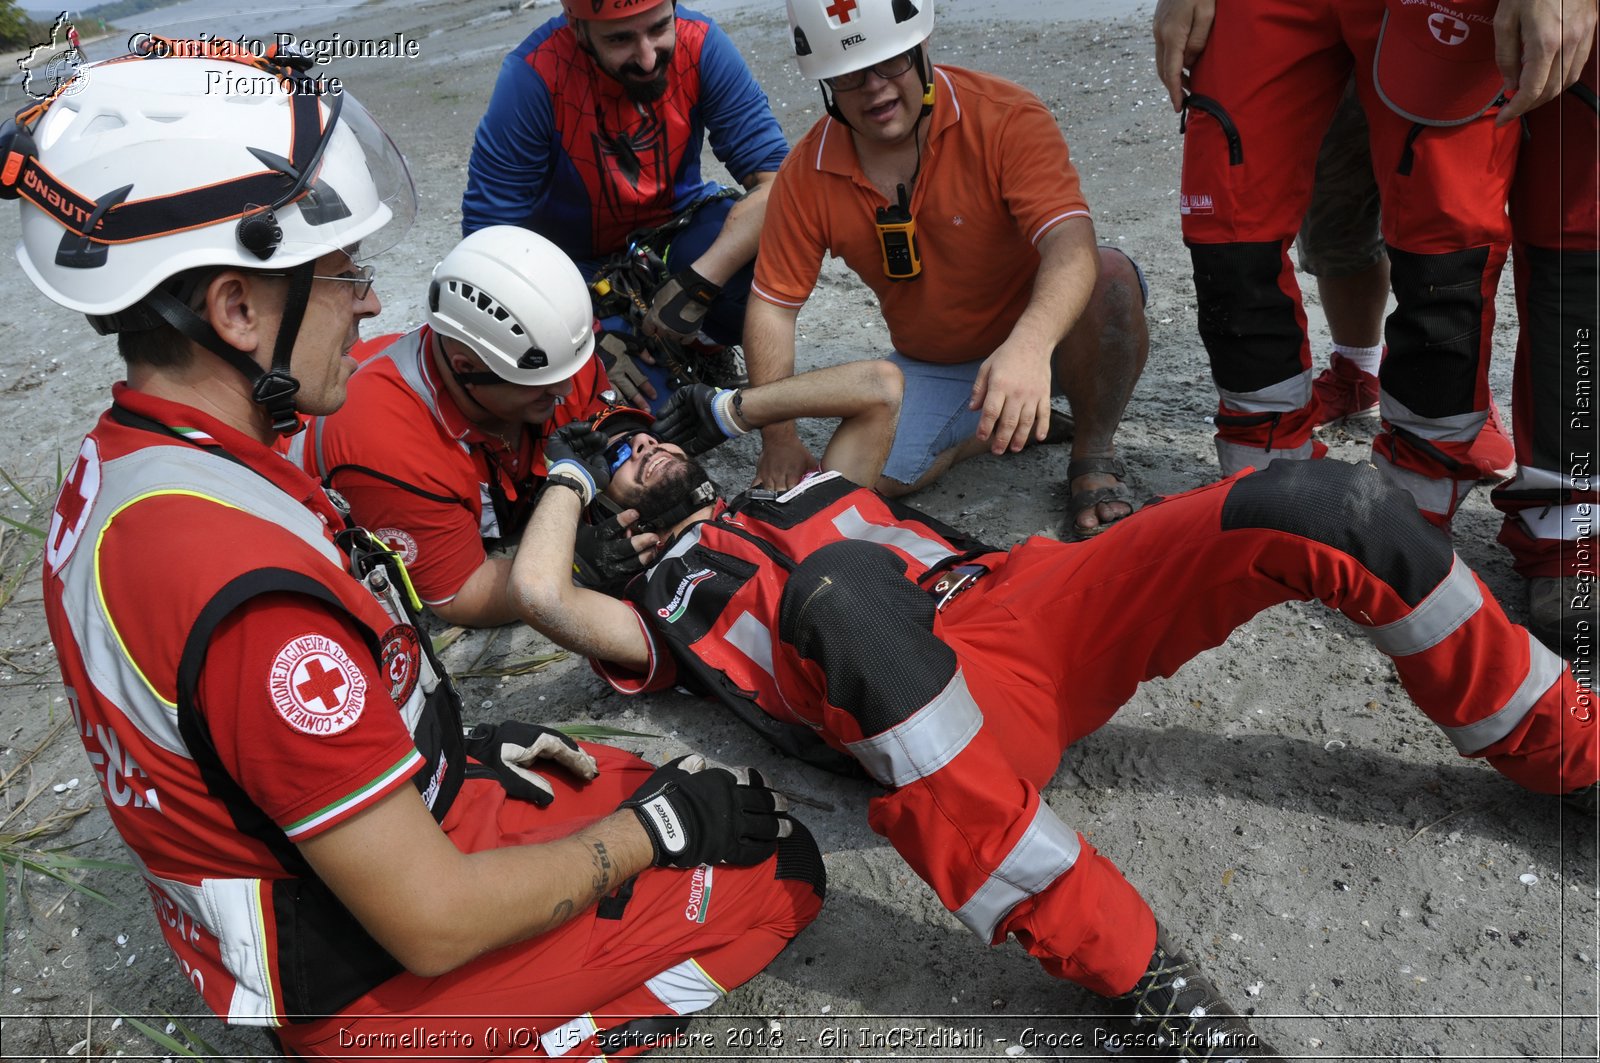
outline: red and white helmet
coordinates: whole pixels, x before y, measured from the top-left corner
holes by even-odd
[[[596,21],[613,21],[633,17],[649,10],[662,0],[561,0],[563,10],[569,19]],[[673,0],[674,9],[677,3]]]
[[[550,385],[571,377],[590,359],[594,348],[593,311],[587,287],[576,265],[560,248],[546,238],[521,227],[504,225],[482,228],[463,239],[435,268],[430,286],[428,322],[435,331],[469,345],[498,377],[512,384],[535,386]]]
[[[869,67],[911,50],[930,38],[934,21],[934,0],[787,0],[787,12],[800,71],[805,77],[819,81]]]

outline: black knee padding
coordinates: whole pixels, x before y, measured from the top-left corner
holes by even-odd
[[[811,833],[801,822],[794,821],[792,834],[778,842],[775,875],[776,880],[797,880],[809,884],[819,898],[825,898],[827,879],[825,866],[821,853]]]
[[[1299,353],[1304,336],[1297,319],[1295,303],[1281,288],[1278,280],[1285,269],[1284,245],[1277,241],[1221,244],[1189,244],[1199,309],[1197,327],[1209,356],[1214,382],[1224,390],[1248,394],[1281,382],[1299,370]]]
[[[1388,585],[1410,606],[1418,605],[1450,572],[1454,553],[1446,536],[1422,517],[1409,493],[1389,482],[1375,467],[1331,461],[1278,461],[1259,472],[1241,479],[1232,486],[1222,509],[1223,530],[1274,529],[1318,542],[1348,554]]]
[[[1541,415],[1530,419],[1533,435],[1531,464],[1542,469],[1569,471],[1573,464],[1573,453],[1586,450],[1595,425],[1596,372],[1594,363],[1596,322],[1600,320],[1600,252],[1518,246],[1527,266],[1520,293],[1524,300],[1522,322],[1530,344],[1529,371],[1533,409]]]
[[[936,611],[932,596],[908,579],[905,562],[885,546],[853,540],[831,543],[812,553],[791,572],[780,602],[778,635],[805,659],[818,663],[826,677],[829,702],[853,715],[869,738],[902,722],[942,691],[956,671],[955,653],[931,632]]]
[[[1387,320],[1385,336],[1390,352],[1401,352],[1401,360],[1383,374],[1384,389],[1414,413],[1429,418],[1450,417],[1474,410],[1484,302],[1481,289],[1489,252],[1488,246],[1441,254],[1422,254],[1400,251],[1390,245],[1391,276],[1398,307]]]

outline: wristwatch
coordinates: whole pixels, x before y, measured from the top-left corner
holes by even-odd
[[[559,472],[547,476],[544,482],[545,488],[560,486],[570,489],[579,496],[580,502],[587,504],[589,492],[587,486],[574,476]]]

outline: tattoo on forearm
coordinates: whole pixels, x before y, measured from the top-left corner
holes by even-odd
[[[613,864],[605,844],[599,841],[594,841],[593,847],[594,875],[592,881],[592,888],[596,897],[602,896],[610,892],[613,869]]]
[[[555,905],[552,911],[550,919],[552,926],[557,926],[563,923],[572,915],[575,905],[571,899],[564,899]]]

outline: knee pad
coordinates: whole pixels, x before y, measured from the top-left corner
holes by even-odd
[[[1279,461],[1234,483],[1224,503],[1221,516],[1223,530],[1271,529],[1317,542],[1349,555],[1390,586],[1408,606],[1415,607],[1449,574],[1455,556],[1447,538],[1422,517],[1410,495],[1369,464],[1353,465],[1332,461]]]
[[[1474,411],[1484,309],[1482,286],[1490,249],[1482,247],[1441,254],[1420,254],[1390,248],[1392,286],[1397,300],[1397,310],[1387,319],[1386,338],[1390,350],[1401,357],[1386,363],[1382,387],[1412,411],[1423,418],[1441,418]]]
[[[1252,393],[1287,379],[1300,370],[1299,358],[1303,335],[1297,320],[1295,301],[1281,290],[1279,277],[1286,268],[1283,243],[1275,241],[1219,244],[1190,244],[1198,306],[1198,330],[1209,355],[1213,377],[1219,388],[1228,392]]]
[[[955,653],[931,632],[936,611],[932,597],[908,578],[905,563],[885,546],[854,540],[831,543],[812,553],[791,572],[780,600],[778,634],[804,658],[817,664],[825,674],[829,703],[855,716],[865,737],[876,735],[903,722],[942,691],[956,671]]]
[[[791,835],[778,841],[776,857],[775,879],[801,881],[811,886],[819,899],[825,898],[827,881],[825,865],[819,848],[810,832],[803,824],[796,820]]]

